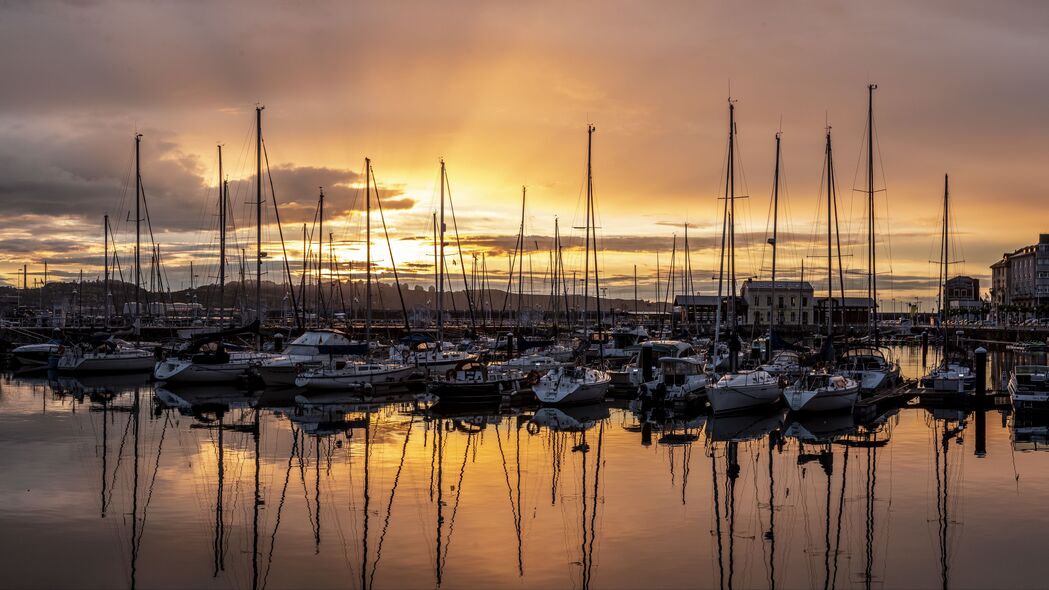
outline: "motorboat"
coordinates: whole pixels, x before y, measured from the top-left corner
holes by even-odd
[[[795,412],[805,412],[851,410],[858,398],[860,386],[858,381],[841,374],[824,372],[811,372],[784,389],[783,396],[791,410]]]
[[[782,391],[778,378],[762,370],[753,370],[727,374],[723,376],[714,383],[707,386],[707,396],[714,413],[722,413],[740,411],[774,404],[779,401]]]
[[[73,373],[120,373],[149,372],[153,367],[157,359],[152,352],[134,347],[130,344],[118,339],[109,338],[97,346],[82,344],[65,348],[57,360],[57,368],[60,372]]]
[[[1041,365],[1018,365],[1011,372],[1007,387],[1014,409],[1018,411],[1040,409],[1049,409],[1049,366]]]
[[[801,357],[798,352],[791,350],[781,350],[774,353],[769,362],[761,365],[758,368],[765,371],[774,376],[790,376],[797,375],[803,371]]]
[[[639,359],[642,345],[631,347],[636,357],[619,369],[608,371],[611,377],[613,388],[628,389],[634,393],[643,384],[643,380]],[[643,345],[652,347],[652,357],[654,362],[664,358],[699,358],[696,351],[689,343],[678,340],[650,340]],[[659,365],[654,367],[653,380],[658,380]]]
[[[593,341],[589,353],[590,357],[599,357],[609,362],[620,362],[629,360],[632,356],[634,347],[648,340],[649,334],[643,326],[624,325],[614,328],[610,333],[607,341]],[[594,333],[591,337],[597,337]]]
[[[233,383],[246,376],[251,368],[267,359],[272,358],[272,354],[243,349],[232,349],[222,342],[215,342],[195,352],[167,358],[154,364],[153,375],[157,381],[173,383]]]
[[[488,367],[475,361],[464,361],[447,372],[444,377],[430,382],[427,387],[428,392],[446,404],[453,403],[482,403],[498,400],[521,392],[523,376],[520,370],[503,366]]]
[[[900,379],[900,368],[898,364],[886,356],[887,351],[882,348],[870,346],[866,347],[855,347],[847,349],[838,363],[842,375],[859,382],[861,392],[869,393],[888,387],[896,386]]]
[[[966,394],[972,391],[975,387],[976,380],[975,375],[970,367],[958,361],[945,360],[921,379],[920,384],[923,388],[937,393],[952,394]]]
[[[611,384],[611,379],[608,372],[580,366],[571,368],[560,367],[552,370],[542,376],[533,387],[533,391],[540,403],[548,405],[560,405],[581,404],[603,400]]]
[[[504,366],[508,368],[515,369],[526,373],[534,371],[541,373],[547,372],[562,365],[562,362],[552,357],[541,354],[528,354],[508,360]]]
[[[472,352],[458,350],[450,343],[423,342],[412,349],[401,346],[391,347],[389,355],[391,361],[415,365],[431,373],[441,373],[455,367],[459,363],[465,361],[478,361],[478,356]]]
[[[297,376],[307,370],[320,368],[326,365],[331,365],[352,355],[363,355],[368,353],[368,344],[352,342],[347,335],[337,330],[318,329],[308,330],[291,342],[277,355],[263,359],[253,369],[264,383],[269,386],[295,386]]]
[[[704,362],[697,357],[664,357],[659,359],[657,376],[654,381],[640,385],[639,391],[640,397],[647,397],[657,401],[676,402],[685,402],[697,399],[704,395],[709,381],[708,377],[704,370]]]
[[[59,355],[62,348],[62,341],[59,339],[52,339],[47,342],[30,344],[19,346],[13,349],[11,353],[22,365],[29,366],[44,366],[48,365],[50,357]]]
[[[329,365],[307,369],[300,373],[292,382],[297,387],[321,390],[341,390],[356,389],[364,385],[393,385],[405,382],[417,373],[417,368],[409,364],[393,362],[340,361]]]

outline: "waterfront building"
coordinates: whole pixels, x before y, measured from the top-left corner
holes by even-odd
[[[742,297],[747,303],[747,313],[744,323],[748,325],[768,325],[774,321],[777,326],[811,327],[815,315],[813,311],[814,304],[813,287],[808,281],[776,281],[774,290],[772,281],[760,281],[749,279],[743,285],[741,291]]]
[[[992,285],[990,293],[993,316],[1000,321],[1009,316],[1034,317],[1047,314],[1049,306],[1049,234],[1040,234],[1038,243],[1022,247],[1012,252],[1003,254],[1001,259],[992,265]]]
[[[678,321],[689,326],[697,326],[705,330],[713,328],[716,323],[719,298],[715,295],[676,295],[674,299],[674,311]],[[736,296],[736,302],[737,324],[743,325],[747,316],[747,304],[744,297]],[[722,326],[726,326],[730,323],[728,317],[729,309],[729,296],[724,296],[720,298],[722,308],[721,313]]]

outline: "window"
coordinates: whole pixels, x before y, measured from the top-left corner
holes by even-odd
[[[809,324],[809,315],[807,311],[803,311],[802,314],[802,324],[806,324],[805,325]]]
[[[790,304],[791,306],[795,306],[796,304],[796,298],[795,296],[791,296],[790,300]]]
[[[771,307],[772,305],[772,297],[773,296],[769,295],[766,297],[767,303],[767,305]]]
[[[796,313],[792,311],[790,314],[790,320],[792,323],[796,321]]]
[[[804,307],[808,305],[808,302],[807,297],[802,297],[801,301],[802,303],[800,304]]]
[[[766,321],[772,322],[771,321],[771,312],[766,312]]]
[[[755,311],[754,314],[754,322],[755,324],[760,323],[760,312]]]

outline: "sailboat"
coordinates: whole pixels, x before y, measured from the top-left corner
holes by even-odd
[[[558,367],[543,375],[532,389],[540,403],[547,405],[581,404],[603,400],[611,384],[611,376],[605,371],[580,365],[572,368]],[[594,125],[588,125],[587,145],[586,218],[585,228],[586,234],[583,308],[584,335],[583,342],[589,342],[589,328],[587,308],[589,297],[589,268],[592,250],[594,263],[594,273],[598,328],[599,332],[601,323],[600,292],[597,265],[597,251],[594,221],[595,217],[593,191],[592,162],[592,139],[595,129]]]
[[[237,381],[246,375],[249,369],[258,363],[274,355],[259,351],[261,340],[258,335],[262,317],[261,277],[262,273],[262,188],[263,184],[262,167],[262,105],[256,107],[256,275],[256,321],[246,327],[231,331],[211,333],[193,341],[174,358],[169,358],[156,363],[153,372],[155,380],[173,383],[184,382],[191,383],[220,383]],[[230,352],[222,341],[223,336],[251,332],[256,334],[256,350],[237,350]],[[220,200],[224,207],[228,197],[220,166]],[[224,217],[220,243],[224,245],[225,221]],[[221,251],[219,256],[224,260],[225,252]],[[219,160],[221,165],[221,145],[219,151]]]
[[[380,362],[359,356],[368,354],[371,338],[372,303],[371,292],[371,211],[373,175],[370,158],[365,158],[366,186],[366,299],[365,344],[351,342],[345,334],[328,330],[315,330],[307,332],[291,343],[283,356],[261,362],[258,369],[263,378],[269,373],[282,372],[285,380],[298,387],[325,390],[351,389],[382,384],[389,385],[403,382],[415,374],[415,366],[402,362]],[[338,349],[318,350],[316,355],[310,358],[313,351],[308,345],[314,339],[328,339]],[[325,352],[329,353],[327,359],[319,358]]]
[[[859,382],[861,391],[870,392],[895,385],[900,379],[900,368],[887,348],[880,346],[880,338],[877,314],[877,256],[875,232],[874,138],[873,119],[873,94],[877,84],[868,84],[867,148],[867,166],[866,179],[868,238],[868,300],[870,306],[868,312],[868,339],[871,344],[851,347],[845,350],[841,360],[844,375]]]
[[[74,373],[99,372],[116,373],[150,371],[155,361],[153,353],[134,347],[130,343],[104,335],[104,340],[61,348],[58,349],[57,369],[62,372]],[[144,196],[143,192],[140,162],[141,134],[136,133],[134,138],[135,142],[136,238],[136,284],[142,268],[139,263],[140,233],[139,228],[141,220],[138,209]],[[135,332],[137,337],[139,327],[138,323],[141,313],[136,301],[135,312],[136,321]],[[106,243],[108,270],[108,215],[104,232]],[[136,285],[136,298],[139,291]]]
[[[729,314],[729,362],[728,373],[718,378],[716,361],[712,368],[714,373],[713,382],[707,388],[708,401],[715,413],[731,412],[777,403],[782,391],[777,378],[762,370],[738,371],[738,346],[735,267],[735,142],[736,130],[734,109],[735,102],[729,98],[729,129],[721,260],[719,276],[719,287],[714,348],[715,354],[719,349],[719,345],[723,287],[726,280],[731,285],[728,304]],[[729,277],[725,277],[727,265]]]
[[[844,374],[835,371],[829,366],[809,373],[803,376],[784,390],[784,397],[792,411],[844,411],[852,409],[859,394],[860,385],[858,381]],[[826,311],[826,337],[824,349],[825,360],[829,362],[833,359],[833,338],[834,334],[833,309],[833,242],[832,238],[834,231],[833,216],[837,209],[835,201],[836,196],[832,149],[831,133],[828,127],[826,134],[826,148],[825,148],[827,200],[827,236],[828,294]],[[838,253],[840,257],[840,241]]]
[[[949,196],[949,176],[945,174],[944,181],[943,212],[942,234],[940,248],[940,271],[938,279],[939,295],[939,322],[943,343],[943,358],[940,364],[921,379],[920,383],[922,387],[937,393],[952,394],[966,394],[972,392],[976,384],[976,379],[971,367],[962,360],[952,355],[951,345],[947,335],[946,314],[947,283],[949,276],[950,237]]]

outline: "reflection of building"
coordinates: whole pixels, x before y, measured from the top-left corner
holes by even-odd
[[[1005,253],[1000,260],[991,266],[992,274],[991,302],[996,314],[1019,312],[1030,314],[1038,312],[1039,308],[1049,303],[1049,234],[1040,234],[1038,243],[1020,248],[1011,253]]]
[[[869,316],[873,307],[872,300],[866,297],[845,297],[843,301],[842,297],[832,297],[833,318],[834,326],[863,326],[868,324]],[[826,325],[826,315],[827,297],[817,300],[815,311],[816,323],[820,325]]]
[[[741,294],[746,303],[748,311],[745,323],[756,325],[770,325],[775,311],[775,325],[786,326],[809,326],[814,317],[813,310],[814,301],[812,285],[806,281],[776,281],[774,290],[772,281],[762,281],[748,280],[742,285]]]
[[[714,295],[676,295],[674,299],[674,310],[678,315],[678,321],[693,325],[698,325],[706,327],[711,327],[715,325],[717,319],[718,297]],[[737,324],[743,324],[747,315],[747,305],[744,298],[736,296],[736,304]],[[721,320],[723,325],[729,325],[728,312],[729,296],[721,297]]]

